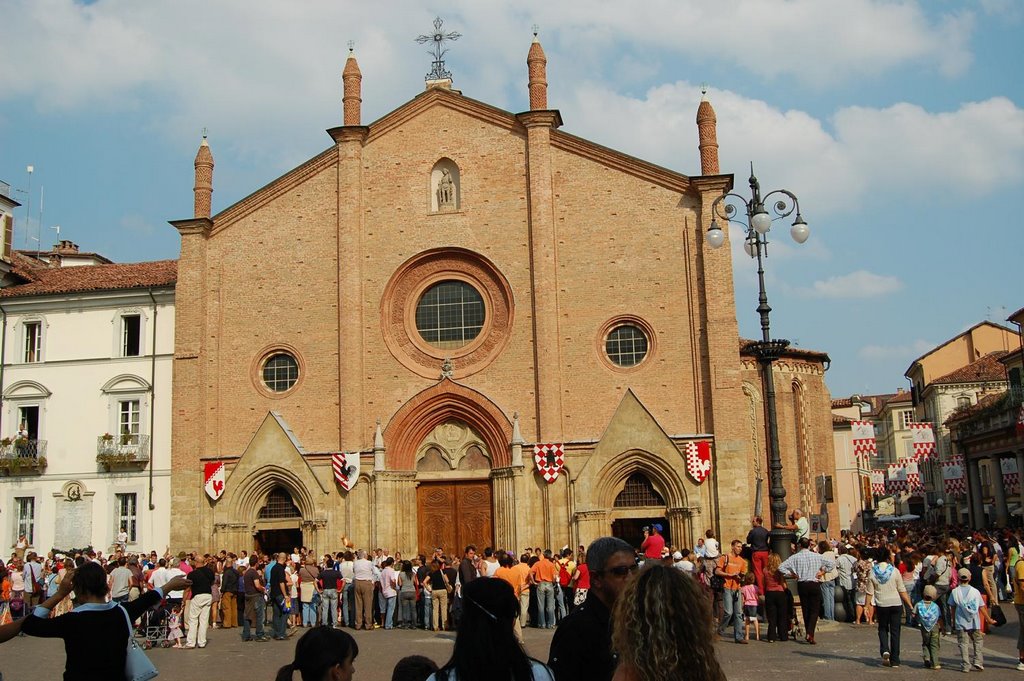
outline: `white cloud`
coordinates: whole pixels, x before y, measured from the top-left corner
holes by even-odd
[[[876,274],[865,270],[859,270],[848,274],[833,276],[823,280],[816,281],[803,293],[810,296],[820,298],[845,299],[860,299],[884,296],[901,290],[905,284],[897,277]]]
[[[858,351],[858,355],[861,359],[869,361],[883,361],[904,359],[908,361],[920,356],[934,347],[933,343],[918,338],[913,342],[901,345],[889,345],[869,344],[863,347]]]

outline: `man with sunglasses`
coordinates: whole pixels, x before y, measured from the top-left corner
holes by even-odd
[[[631,572],[637,569],[634,547],[622,540],[614,537],[603,537],[592,542],[586,551],[586,562],[590,575],[590,588],[585,601],[562,620],[551,642],[548,664],[559,681],[611,681],[617,665],[617,657],[612,650],[610,624],[611,611]]]

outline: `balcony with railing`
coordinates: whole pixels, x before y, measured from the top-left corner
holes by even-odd
[[[968,408],[956,411],[946,423],[955,432],[955,439],[960,440],[989,434],[1013,428],[1020,417],[1023,394],[1018,386],[1006,392],[982,398],[978,403]]]
[[[37,474],[41,473],[46,469],[47,463],[46,456],[47,440],[19,438],[3,438],[0,442],[0,474],[7,475],[18,475]]]
[[[144,467],[150,462],[150,436],[142,434],[125,434],[114,436],[106,434],[97,437],[97,462],[108,470],[120,467]]]

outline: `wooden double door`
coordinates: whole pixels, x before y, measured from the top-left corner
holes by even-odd
[[[474,544],[481,553],[486,546],[493,546],[494,538],[491,482],[487,481],[447,481],[443,482],[421,482],[417,489],[418,525],[418,552],[430,557],[436,547],[441,547],[448,556],[462,557],[465,545]]]

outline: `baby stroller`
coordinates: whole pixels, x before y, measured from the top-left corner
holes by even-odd
[[[136,636],[142,639],[140,646],[144,649],[159,647],[165,648],[174,644],[168,638],[168,627],[169,611],[164,602],[161,604],[146,611],[141,617],[140,624],[136,631]]]

